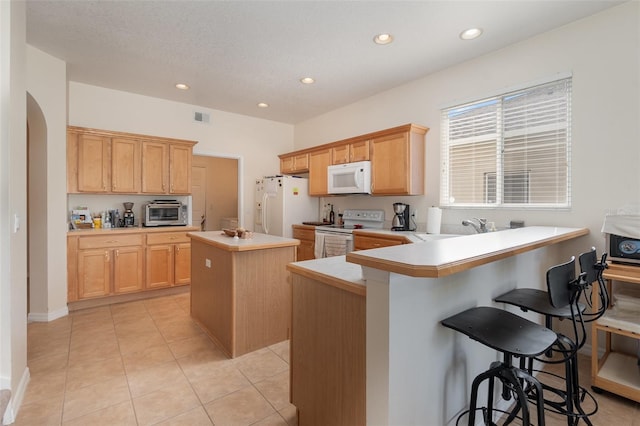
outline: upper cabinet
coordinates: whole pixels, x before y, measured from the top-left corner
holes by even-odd
[[[354,142],[341,144],[332,148],[332,164],[340,164],[370,160],[369,139]]]
[[[309,155],[310,154],[306,153],[299,154],[285,155],[280,156],[280,169],[282,174],[305,173],[309,171]]]
[[[425,136],[429,129],[415,124],[408,124],[392,128],[294,152],[280,155],[281,174],[309,172],[309,194],[318,196],[327,195],[327,166],[334,164],[339,164],[370,160],[372,173],[372,195],[424,195],[425,163]],[[297,157],[307,157],[305,167],[294,165]]]
[[[328,191],[328,182],[327,169],[331,162],[331,157],[332,151],[329,147],[325,149],[319,150],[309,153],[309,195],[316,196],[320,196],[327,195]]]
[[[373,138],[371,142],[372,180],[372,195],[424,195],[424,182],[425,140],[426,129],[414,126],[408,129]]]
[[[67,193],[178,194],[190,194],[191,189],[190,177],[193,145],[197,142],[74,127],[69,125],[67,135]]]

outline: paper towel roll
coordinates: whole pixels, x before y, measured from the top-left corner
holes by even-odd
[[[428,209],[427,222],[427,233],[432,234],[440,234],[441,224],[442,210],[437,207],[431,207]]]

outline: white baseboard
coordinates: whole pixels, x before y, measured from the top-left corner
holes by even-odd
[[[28,367],[26,367],[16,390],[12,390],[11,400],[10,401],[6,411],[2,420],[2,425],[8,425],[14,423],[16,419],[19,409],[23,401],[26,392],[27,386],[30,380],[30,372]]]
[[[65,307],[52,312],[46,313],[28,313],[28,322],[49,322],[68,315],[69,311],[67,305]]]

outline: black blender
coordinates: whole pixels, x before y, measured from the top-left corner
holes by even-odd
[[[393,203],[393,208],[395,215],[392,221],[392,231],[412,231],[410,223],[410,207],[408,204],[400,203]]]
[[[123,223],[124,227],[133,227],[134,225],[134,214],[132,208],[134,204],[135,203],[129,202],[124,202],[123,204],[125,209],[123,213]]]

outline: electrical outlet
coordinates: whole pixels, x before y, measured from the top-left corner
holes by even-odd
[[[205,267],[210,268],[211,268],[211,260],[209,259],[205,259]]]

